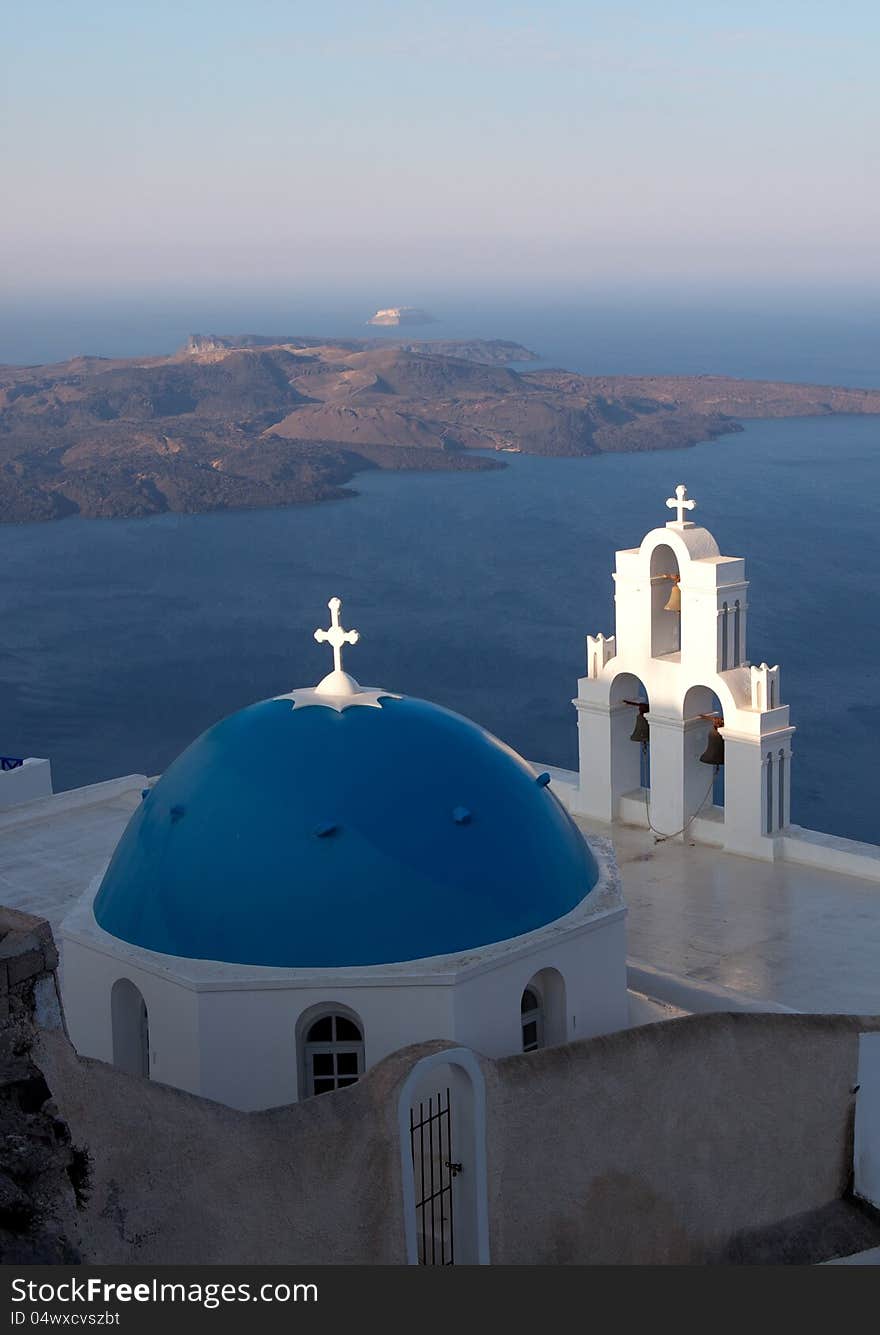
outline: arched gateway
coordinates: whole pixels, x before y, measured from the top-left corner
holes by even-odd
[[[486,1142],[486,1098],[484,1078],[476,1057],[469,1049],[452,1048],[426,1056],[414,1066],[400,1092],[398,1110],[407,1262],[412,1265],[489,1264],[489,1247]]]

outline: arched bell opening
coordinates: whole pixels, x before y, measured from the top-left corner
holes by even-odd
[[[725,801],[724,776],[724,741],[719,730],[723,724],[723,712],[719,698],[711,689],[703,686],[694,686],[687,693],[683,703],[684,785],[684,807],[688,819],[697,813],[723,821]]]
[[[617,815],[619,799],[627,795],[642,796],[650,789],[650,726],[648,722],[649,700],[646,687],[638,677],[630,673],[621,673],[612,682],[610,698],[611,708],[611,784],[615,815]]]
[[[675,553],[669,545],[661,544],[652,551],[650,568],[651,588],[651,654],[656,657],[681,652],[681,612],[680,567]]]

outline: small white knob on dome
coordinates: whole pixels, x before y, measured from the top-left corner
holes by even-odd
[[[344,671],[336,669],[324,677],[314,689],[316,694],[338,697],[352,696],[361,693],[361,688],[355,679]]]

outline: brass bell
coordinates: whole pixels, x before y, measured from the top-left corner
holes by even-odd
[[[703,763],[717,767],[724,765],[724,740],[717,728],[713,727],[709,734],[706,747],[699,759]]]
[[[643,745],[649,743],[650,733],[649,725],[645,716],[646,709],[640,707],[630,739]]]
[[[681,612],[681,597],[680,584],[676,581],[673,586],[668,600],[663,609],[669,612]]]

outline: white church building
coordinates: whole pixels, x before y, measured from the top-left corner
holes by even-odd
[[[587,667],[572,702],[580,741],[577,772],[529,762],[478,724],[435,704],[357,682],[342,666],[359,633],[342,628],[338,598],[316,639],[333,651],[332,669],[320,682],[245,707],[206,730],[153,782],[137,774],[52,796],[48,762],[14,760],[0,771],[1,1005],[24,995],[41,1035],[34,1047],[57,1111],[92,1157],[87,1255],[103,1263],[352,1261],[359,1263],[710,1263],[760,1254],[771,1226],[815,1260],[877,1247],[880,1191],[879,847],[799,828],[789,821],[793,731],[777,668],[747,660],[748,586],[743,558],[723,556],[681,484],[666,503],[674,516],[615,557],[615,634],[586,636]],[[58,1008],[53,935],[61,950]],[[814,1251],[802,1225],[811,1211]]]
[[[242,1109],[264,1108],[347,1087],[377,1061],[404,1046],[442,1037],[496,1057],[623,1028],[628,1015],[623,901],[611,844],[583,836],[542,774],[478,725],[435,705],[360,685],[341,668],[342,647],[359,637],[339,626],[339,600],[332,599],[330,629],[315,634],[333,646],[334,670],[317,685],[253,705],[218,723],[192,744],[144,794],[109,863],[62,926],[64,1003],[70,1035],[79,1052]]]
[[[587,669],[574,700],[579,738],[579,773],[533,766],[477,724],[429,702],[358,684],[342,667],[342,651],[359,637],[339,624],[340,600],[330,600],[331,626],[314,634],[333,651],[333,669],[319,684],[252,705],[212,726],[144,791],[111,857],[63,919],[63,994],[70,1035],[80,1053],[241,1109],[262,1109],[347,1087],[384,1057],[408,1045],[443,1038],[493,1058],[620,1030],[633,1020],[628,992],[624,901],[610,833],[646,827],[657,841],[708,844],[764,862],[791,861],[878,877],[877,849],[790,826],[792,727],[777,668],[746,660],[748,589],[743,558],[722,556],[711,533],[691,520],[695,504],[681,484],[666,503],[675,516],[615,558],[616,634],[587,636]]]

